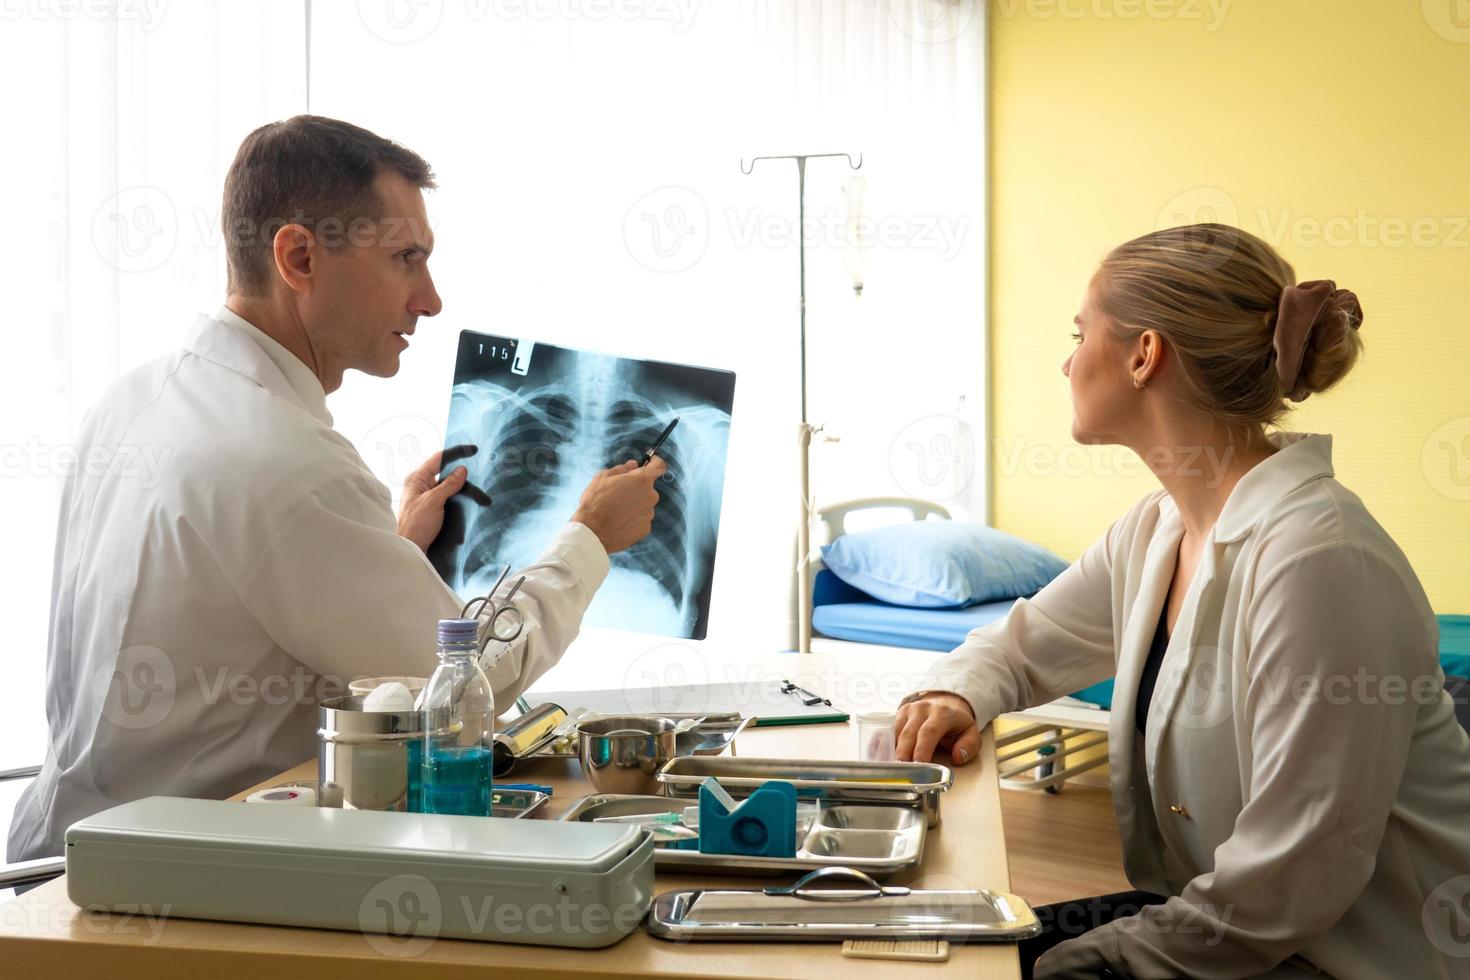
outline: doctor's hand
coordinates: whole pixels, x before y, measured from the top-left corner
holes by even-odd
[[[426,552],[441,530],[444,519],[445,504],[450,497],[465,487],[468,474],[464,466],[457,467],[440,480],[438,474],[444,464],[478,452],[474,446],[456,446],[447,451],[451,455],[445,460],[446,451],[436,452],[408,476],[403,487],[403,495],[397,523],[397,533],[417,545]]]
[[[938,748],[947,749],[955,765],[964,765],[978,754],[980,746],[980,733],[976,718],[969,702],[957,694],[942,692],[933,692],[901,706],[896,714],[896,758],[901,761],[929,762]]]
[[[647,536],[650,531],[659,494],[654,488],[654,482],[668,471],[664,461],[656,456],[645,467],[639,468],[636,461],[630,461],[598,473],[583,492],[579,505],[571,520],[583,524],[596,535],[609,555],[627,549]]]

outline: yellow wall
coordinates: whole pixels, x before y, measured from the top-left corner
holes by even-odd
[[[1365,357],[1337,390],[1305,402],[1285,423],[1291,429],[1333,433],[1337,477],[1360,496],[1407,553],[1437,611],[1470,613],[1470,113],[1470,22],[1451,19],[1461,0],[991,0],[991,364],[994,524],[1074,558],[1138,497],[1158,486],[1135,459],[1118,447],[1079,448],[1071,443],[1069,393],[1059,366],[1070,350],[1071,319],[1090,273],[1109,246],[1150,230],[1194,220],[1229,220],[1275,244],[1304,279],[1331,278],[1359,293],[1365,309]]]

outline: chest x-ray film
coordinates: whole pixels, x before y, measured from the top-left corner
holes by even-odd
[[[487,592],[506,563],[519,568],[535,561],[576,509],[584,489],[598,471],[642,456],[674,417],[680,420],[658,453],[669,473],[656,484],[660,497],[650,535],[630,549],[611,556],[611,569],[583,623],[699,640],[706,635],[735,383],[733,372],[582,351],[530,341],[463,331],[460,336],[446,437],[445,473],[462,464],[468,468],[468,486],[449,499],[443,529],[429,551],[430,560],[450,587],[466,599]],[[478,447],[472,456],[455,451],[462,446]]]

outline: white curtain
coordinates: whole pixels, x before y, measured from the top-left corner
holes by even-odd
[[[351,119],[414,147],[434,164],[441,183],[428,202],[438,241],[431,265],[446,306],[438,319],[422,324],[398,377],[390,382],[351,376],[332,404],[339,426],[391,487],[440,441],[456,337],[466,328],[620,353],[730,368],[739,374],[709,636],[770,648],[787,638],[794,536],[799,512],[794,431],[799,418],[796,170],[791,161],[748,162],[761,154],[860,152],[871,247],[861,250],[865,289],[855,296],[845,249],[845,159],[814,160],[807,170],[809,416],[842,438],[814,453],[813,488],[820,501],[893,493],[945,500],[962,515],[984,520],[984,40],[983,3],[921,0],[745,0],[739,3],[657,0],[629,4],[427,2],[419,4],[315,5],[312,32],[312,110]]]
[[[393,490],[442,436],[456,333],[467,327],[628,354],[730,367],[739,377],[710,635],[770,646],[785,639],[797,503],[794,428],[798,419],[796,177],[790,161],[763,161],[746,177],[740,163],[762,154],[861,152],[867,249],[849,248],[845,160],[813,160],[807,174],[810,417],[842,438],[816,451],[812,485],[820,501],[891,492],[935,498],[984,519],[984,23],[977,0],[659,0],[604,4],[533,0],[374,0],[308,5],[298,0],[116,0],[109,4],[0,5],[0,72],[5,86],[3,174],[13,217],[0,241],[9,326],[0,397],[0,473],[6,514],[0,604],[19,728],[0,748],[0,768],[40,761],[44,751],[43,673],[56,502],[77,423],[99,392],[132,366],[178,346],[195,311],[213,311],[223,299],[224,264],[217,221],[222,179],[240,139],[258,124],[308,110],[348,118],[417,149],[435,165],[442,186],[429,200],[438,240],[432,266],[447,305],[438,320],[425,323],[395,380],[352,377],[331,402],[340,427]],[[862,298],[853,292],[851,265],[864,273]]]
[[[40,763],[45,751],[43,681],[56,508],[63,477],[77,464],[70,442],[80,420],[98,394],[131,367],[179,345],[196,311],[212,311],[222,302],[225,270],[218,223],[222,178],[242,135],[263,122],[301,111],[305,105],[305,8],[301,2],[243,3],[216,0],[116,2],[109,4],[14,4],[0,11],[0,80],[4,85],[4,149],[0,162],[10,215],[0,248],[8,315],[0,411],[0,484],[3,488],[5,562],[0,569],[0,620],[6,627],[4,658],[16,725],[0,746],[0,768]]]

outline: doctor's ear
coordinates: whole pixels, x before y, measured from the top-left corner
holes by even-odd
[[[285,224],[277,230],[272,238],[273,256],[277,272],[288,287],[297,292],[307,292],[314,269],[313,247],[316,243],[315,235],[307,228],[299,224]]]

